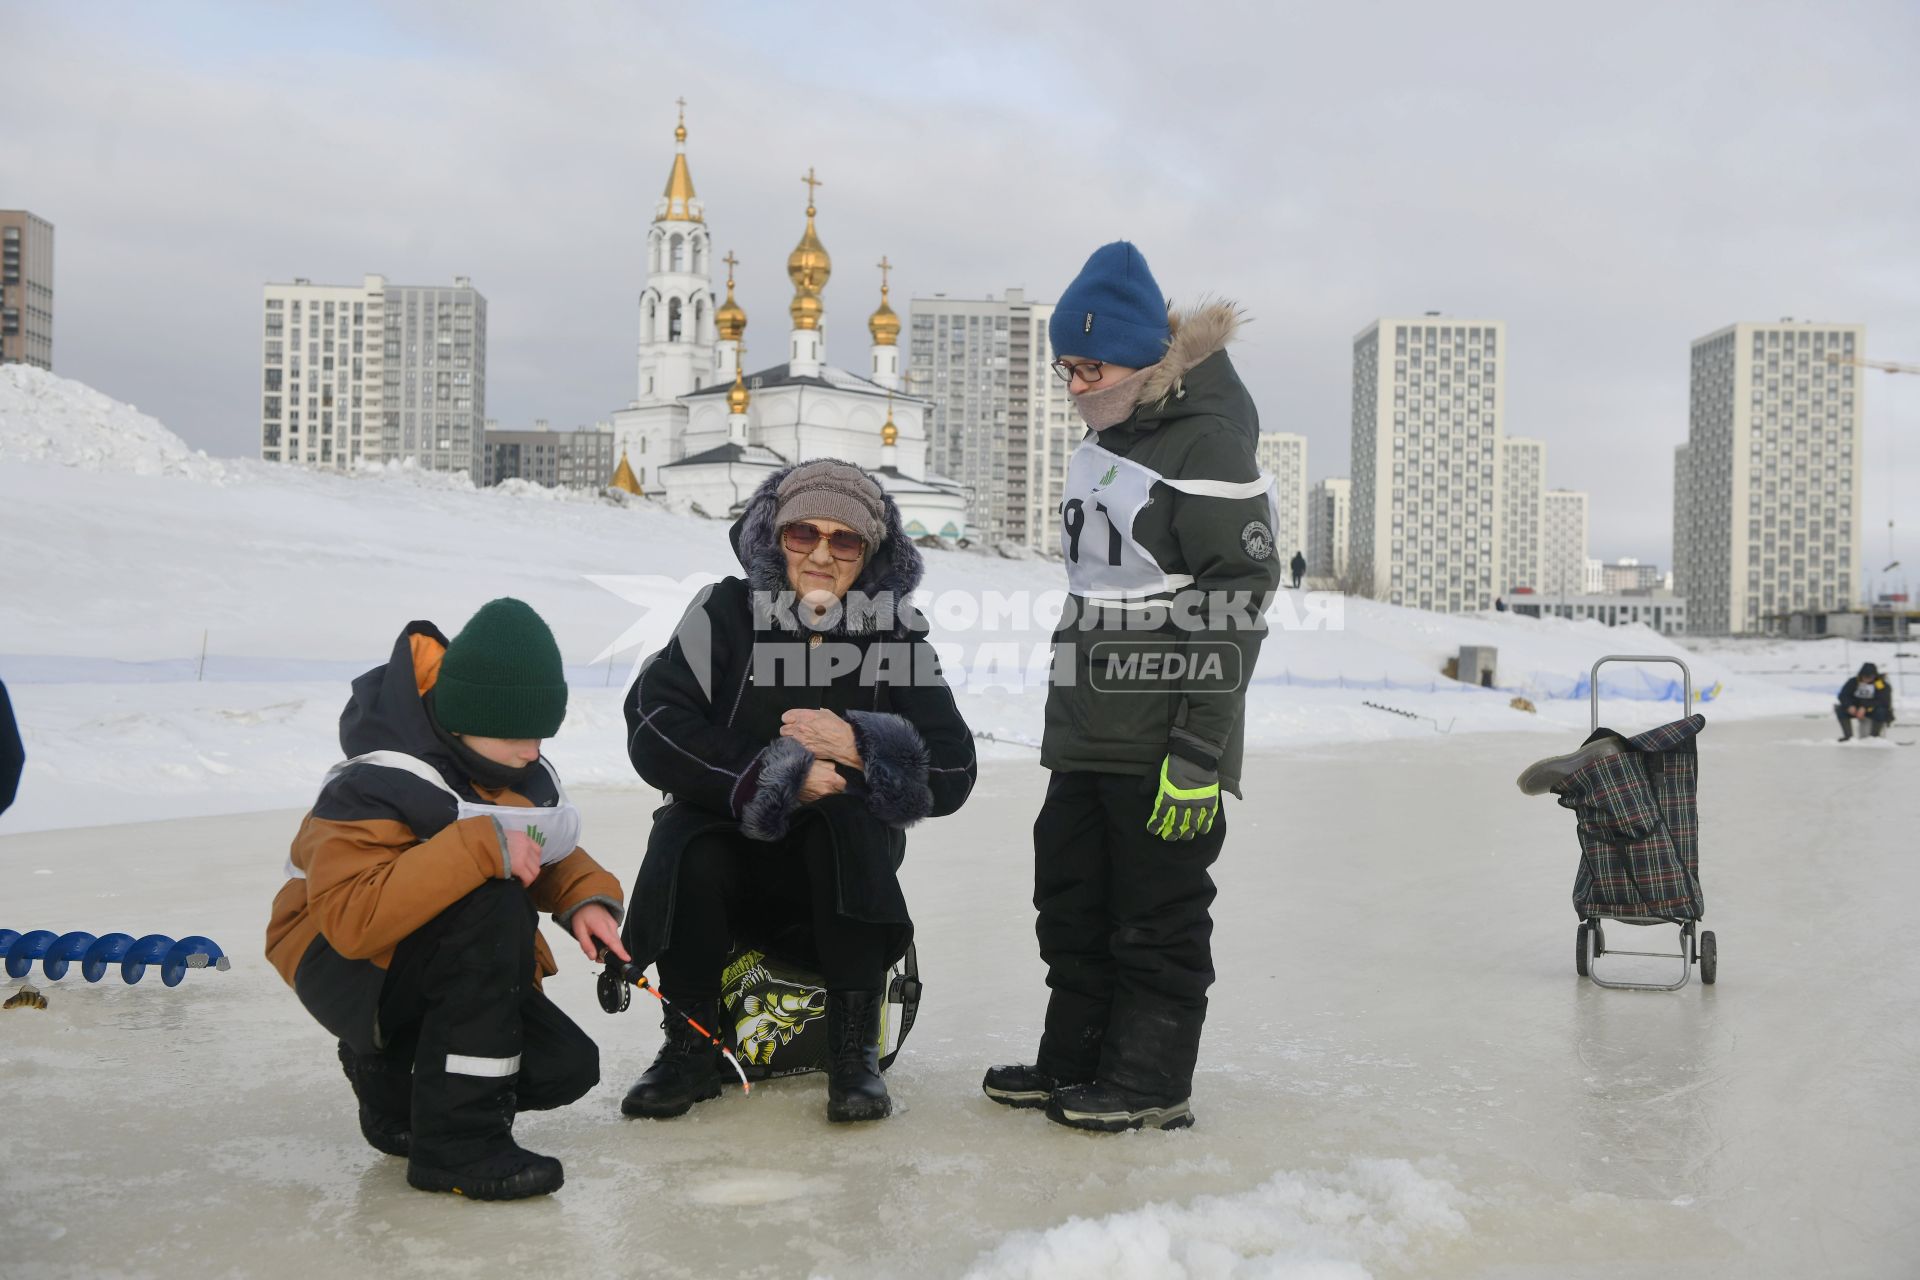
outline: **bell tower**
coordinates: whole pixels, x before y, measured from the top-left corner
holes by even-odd
[[[664,404],[714,381],[716,324],[711,280],[711,243],[702,204],[695,192],[686,153],[685,99],[681,100],[674,161],[647,237],[647,285],[640,298],[636,404]]]

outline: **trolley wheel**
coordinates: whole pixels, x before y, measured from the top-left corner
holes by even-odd
[[[1714,984],[1717,977],[1717,943],[1713,931],[1703,931],[1699,937],[1699,954],[1700,978],[1703,984]]]
[[[1576,973],[1583,978],[1589,976],[1589,965],[1587,948],[1589,935],[1592,925],[1586,921],[1578,926],[1576,937]]]

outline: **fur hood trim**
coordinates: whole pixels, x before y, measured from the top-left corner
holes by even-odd
[[[1186,374],[1234,340],[1240,327],[1248,318],[1243,308],[1231,301],[1203,300],[1194,310],[1183,312],[1169,306],[1168,319],[1171,336],[1166,354],[1150,371],[1144,385],[1139,403],[1144,406],[1156,406],[1180,391]]]
[[[850,606],[841,609],[824,633],[830,636],[875,634],[905,637],[920,630],[910,599],[923,578],[924,563],[919,549],[905,532],[903,519],[894,498],[883,490],[885,537],[869,550],[867,560],[848,595]],[[778,485],[795,466],[788,466],[769,475],[757,488],[729,533],[736,556],[745,570],[750,588],[770,601],[787,603],[773,609],[773,621],[778,628],[807,634],[791,607],[793,592],[787,578],[786,560],[775,526]]]

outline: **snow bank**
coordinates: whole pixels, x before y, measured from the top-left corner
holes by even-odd
[[[1431,1246],[1467,1235],[1468,1224],[1459,1207],[1463,1197],[1448,1183],[1425,1175],[1404,1159],[1358,1160],[1334,1173],[1277,1173],[1255,1189],[1237,1194],[1200,1196],[1186,1205],[1156,1204],[1094,1220],[1075,1218],[1044,1232],[1014,1234],[967,1272],[968,1280],[1189,1280],[1360,1280],[1371,1275],[1370,1263],[1403,1265]]]
[[[689,581],[738,572],[724,522],[675,513],[654,501],[617,502],[515,482],[477,491],[466,476],[389,463],[348,475],[196,454],[161,424],[78,383],[19,365],[0,370],[0,677],[10,685],[30,752],[26,786],[0,831],[303,805],[337,750],[330,727],[352,675],[383,661],[407,621],[429,618],[451,633],[487,598],[513,594],[534,603],[558,636],[576,694],[554,755],[571,782],[634,784],[620,742],[620,696],[638,659],[664,644],[689,599]],[[1650,630],[1498,613],[1448,616],[1319,593],[1282,592],[1248,691],[1247,744],[1252,751],[1488,731],[1585,733],[1588,668],[1603,653],[1687,654]],[[1032,760],[1041,736],[1052,618],[1043,602],[1064,597],[1061,566],[1043,559],[929,549],[924,599],[948,678],[985,751]],[[1836,680],[1784,681],[1737,668],[1721,650],[1686,655],[1711,718],[1824,712]],[[1644,729],[1679,711],[1673,668],[1610,668],[1602,683],[1609,724]],[[1498,649],[1496,689],[1459,684],[1441,670],[1467,643]]]
[[[113,470],[143,475],[176,475],[218,482],[228,473],[227,465],[191,448],[155,419],[82,384],[31,366],[11,363],[0,367],[0,462],[42,462],[94,471]]]

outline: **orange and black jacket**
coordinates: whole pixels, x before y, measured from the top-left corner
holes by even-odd
[[[459,819],[455,798],[425,780],[402,770],[360,763],[329,779],[293,840],[288,860],[304,877],[290,877],[274,899],[266,941],[266,956],[289,984],[316,936],[346,959],[366,959],[385,969],[400,941],[487,881],[511,876],[501,828],[489,815]],[[464,772],[433,730],[424,698],[435,682],[448,641],[432,623],[415,621],[401,634],[388,663],[357,678],[340,722],[340,745],[348,758],[379,750],[404,752],[432,765],[455,791],[472,802],[493,805],[550,805],[557,801],[555,784],[544,768],[533,768],[524,790],[481,788]],[[550,912],[563,929],[578,909],[596,901],[621,917],[621,884],[583,849],[579,848],[543,869],[528,890],[536,910]],[[558,970],[545,940],[536,936],[536,981]]]

